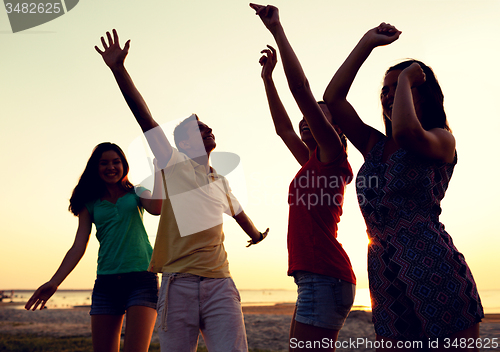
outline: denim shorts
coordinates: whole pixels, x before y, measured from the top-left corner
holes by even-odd
[[[156,309],[158,297],[158,278],[157,274],[149,272],[133,272],[129,273],[108,275],[97,275],[92,295],[92,301],[90,315],[123,315],[128,308],[132,306],[144,306]]]
[[[296,271],[294,274],[295,282],[298,287],[298,296],[296,304],[296,313],[295,320],[300,323],[306,324],[323,328],[337,330],[341,329],[349,313],[354,301],[355,293],[355,285],[349,282],[336,278],[304,271]]]

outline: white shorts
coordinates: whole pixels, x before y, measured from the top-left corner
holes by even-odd
[[[180,273],[163,273],[157,308],[160,324],[158,329],[161,351],[195,352],[197,348],[199,332],[201,332],[207,347],[209,351],[248,351],[247,341],[239,293],[236,288],[232,278],[215,279]]]

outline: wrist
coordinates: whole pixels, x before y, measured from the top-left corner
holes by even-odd
[[[268,28],[272,35],[275,37],[284,33],[284,30],[280,22],[277,23],[269,27]]]
[[[365,36],[363,36],[359,43],[360,48],[364,50],[365,51],[370,52],[379,45],[374,41],[372,39],[369,34],[368,32]]]
[[[409,78],[406,72],[404,70],[399,74],[398,79],[398,86],[407,85],[411,87],[411,83]]]
[[[258,232],[257,233],[254,237],[253,235],[252,239],[253,243],[257,243],[261,241],[259,240],[261,240],[263,236],[262,233]]]
[[[62,282],[63,281],[60,281],[56,278],[54,277],[50,279],[48,283],[52,286],[56,288],[58,288]]]
[[[121,63],[116,63],[112,65],[109,66],[109,67],[113,73],[117,73],[124,72],[125,70],[124,62],[119,62]]]

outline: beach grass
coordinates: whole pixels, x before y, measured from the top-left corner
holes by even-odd
[[[92,341],[90,337],[55,337],[39,336],[32,334],[10,334],[0,333],[0,351],[19,352],[93,352],[92,345]],[[160,352],[160,347],[159,343],[151,343],[149,350],[149,352]],[[205,347],[198,347],[197,352],[209,352]],[[266,350],[255,349],[253,350],[249,350],[249,352],[271,352]],[[121,347],[119,351],[123,351]]]

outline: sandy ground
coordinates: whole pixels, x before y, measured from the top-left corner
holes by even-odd
[[[0,308],[0,333],[31,333],[58,337],[65,336],[91,336],[89,308],[61,309],[46,309],[42,311],[30,312],[8,303],[1,303]],[[293,304],[279,304],[272,306],[261,306],[243,307],[249,347],[253,349],[264,349],[272,351],[288,351],[288,334],[294,306]],[[352,311],[339,335],[339,341],[346,344],[361,339],[373,342],[375,337],[371,320],[371,313],[362,311]],[[500,345],[500,314],[486,316],[481,325],[481,338],[486,342],[485,338],[496,338]],[[347,348],[340,348],[336,351],[376,351],[364,343],[357,345],[357,349]],[[500,348],[487,348],[480,351],[500,351]],[[155,331],[152,341],[159,341]],[[204,344],[201,337],[200,345]]]

